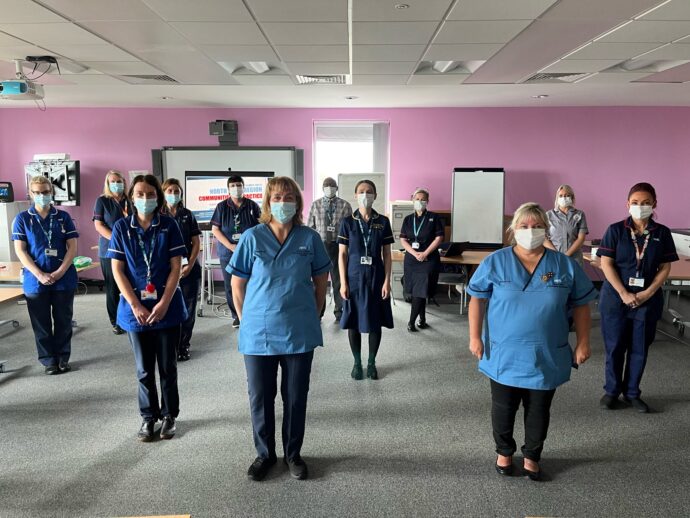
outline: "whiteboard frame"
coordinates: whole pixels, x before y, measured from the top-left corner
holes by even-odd
[[[452,206],[451,210],[452,230],[451,241],[456,242],[470,241],[471,248],[478,249],[497,249],[503,246],[505,202],[505,170],[501,168],[464,168],[458,167],[453,169],[452,186]],[[459,181],[459,176],[468,174],[485,175],[500,175],[500,181],[502,185],[500,196],[500,215],[489,215],[493,219],[491,233],[485,240],[473,241],[462,234],[468,224],[474,225],[479,218],[486,222],[487,214],[477,213],[470,215],[464,213],[461,206],[456,206],[464,197],[463,193],[457,192]],[[491,179],[496,181],[495,176]]]

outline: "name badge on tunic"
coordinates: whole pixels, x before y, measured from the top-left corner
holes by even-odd
[[[420,247],[420,243],[415,241],[411,245],[414,250],[418,250]]]
[[[188,258],[184,257],[182,257],[181,262],[181,266],[185,266],[189,264]]]
[[[335,226],[327,226],[326,228],[327,232],[334,232],[336,231]]]
[[[231,239],[234,241],[239,241],[240,237],[241,237],[241,233],[234,233],[236,234],[232,234]]]
[[[643,288],[645,284],[645,279],[643,278],[630,277],[628,283],[629,286],[634,287],[641,287]]]
[[[49,249],[45,249],[45,255],[51,257],[57,257],[58,253],[57,254],[57,249],[47,248]]]
[[[157,290],[149,291],[145,289],[144,290],[140,290],[140,296],[141,300],[157,300]]]
[[[372,257],[370,256],[362,256],[360,259],[360,264],[365,265],[371,265],[373,264]]]

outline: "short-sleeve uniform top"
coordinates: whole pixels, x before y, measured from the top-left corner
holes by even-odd
[[[212,226],[217,226],[229,241],[234,244],[238,243],[239,239],[234,237],[259,224],[259,220],[261,213],[260,209],[257,203],[248,198],[242,198],[242,202],[239,208],[235,205],[229,196],[228,199],[223,201],[218,204],[213,214],[210,222]],[[232,256],[232,252],[219,242],[218,245],[218,255],[220,260],[225,263],[229,262]]]
[[[60,268],[67,251],[67,240],[78,237],[78,233],[69,214],[52,206],[45,219],[40,216],[34,206],[18,214],[13,222],[12,235],[12,241],[24,241],[27,245],[27,252],[39,269],[49,274]],[[24,272],[23,289],[25,294],[33,294],[52,290],[59,291],[75,290],[77,285],[77,274],[76,269],[72,264],[62,277],[55,284],[47,286],[40,283],[36,277],[25,267]],[[46,252],[46,250],[54,250],[55,254]]]
[[[141,293],[147,285],[147,267],[144,254],[151,257],[151,282],[156,287],[157,300],[139,298],[143,306],[150,310],[158,303],[163,294],[171,270],[170,263],[171,258],[184,255],[186,251],[180,230],[174,218],[156,213],[149,228],[143,230],[139,224],[135,214],[115,222],[107,257],[125,262],[125,273],[137,297],[141,297]],[[135,318],[130,305],[121,294],[118,307],[117,324],[126,331],[139,332],[168,328],[187,320],[187,312],[179,286],[175,292],[164,318],[154,325],[141,326]]]
[[[591,282],[577,263],[563,254],[546,249],[533,274],[529,273],[519,260],[511,246],[492,253],[481,263],[471,279],[467,291],[473,297],[489,299],[483,333],[484,353],[479,363],[479,370],[488,377],[504,385],[530,389],[551,390],[568,381],[573,360],[572,351],[568,343],[568,307],[586,304],[596,298],[596,291]]]
[[[267,224],[261,224],[244,232],[226,270],[233,275],[248,279],[243,307],[238,346],[239,352],[248,355],[279,355],[305,353],[323,345],[323,341],[312,278],[330,271],[331,263],[319,234],[314,230],[303,225],[294,225],[282,246]]]
[[[549,237],[556,250],[562,253],[566,252],[578,238],[580,233],[589,234],[585,214],[582,210],[571,207],[565,214],[558,209],[554,209],[547,212],[549,223]],[[583,259],[581,250],[574,253],[571,257],[581,265],[583,264]]]
[[[122,196],[120,201],[108,196],[102,195],[96,199],[92,221],[101,221],[112,231],[115,223],[119,220],[133,213],[131,204],[129,200],[126,196]],[[98,252],[100,258],[108,258],[107,254],[109,245],[109,240],[104,237],[99,235]]]
[[[164,214],[174,219],[177,223],[180,229],[185,247],[185,252],[184,257],[188,259],[192,249],[192,237],[202,235],[196,219],[192,212],[181,204],[179,204],[174,216],[165,210]],[[195,262],[190,273],[185,279],[199,279],[201,276],[201,268],[197,260]],[[182,278],[181,282],[185,281]]]
[[[349,299],[343,301],[343,313],[340,324],[342,329],[356,329],[363,333],[378,332],[382,327],[393,328],[393,321],[389,298],[384,301],[381,297],[381,292],[385,279],[385,274],[382,250],[384,246],[395,243],[389,219],[372,210],[369,222],[364,221],[358,209],[353,214],[343,219],[339,232],[338,243],[348,247],[347,281],[349,288]],[[363,264],[361,257],[371,257],[371,264]]]
[[[406,292],[410,293],[415,297],[424,298],[433,295],[434,286],[430,286],[431,275],[438,271],[440,264],[440,255],[438,250],[433,250],[424,262],[420,262],[410,254],[405,254],[404,262],[405,284]],[[437,214],[425,210],[421,217],[414,213],[405,217],[401,228],[400,237],[409,241],[414,248],[413,242],[419,243],[418,251],[425,251],[436,238],[445,236],[443,219]]]
[[[669,228],[650,219],[645,234],[635,237],[635,244],[630,230],[634,229],[632,217],[610,225],[604,235],[596,255],[614,258],[615,268],[624,286],[632,293],[640,292],[649,287],[662,264],[679,260]],[[663,312],[663,293],[659,289],[648,301],[636,308],[630,308],[624,304],[611,284],[606,280],[602,287],[600,302],[600,310],[603,314],[610,311],[626,313],[629,317],[639,320],[649,319],[658,320]],[[648,241],[638,273],[635,246],[641,252],[645,242]],[[644,277],[644,287],[629,286],[630,277]]]

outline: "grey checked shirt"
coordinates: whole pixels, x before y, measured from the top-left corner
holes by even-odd
[[[336,196],[330,199],[323,197],[314,201],[311,207],[308,219],[308,226],[314,229],[320,234],[321,238],[325,243],[336,242],[341,222],[344,218],[352,214],[352,208],[350,204],[343,199]],[[333,227],[335,231],[329,232],[328,227]]]

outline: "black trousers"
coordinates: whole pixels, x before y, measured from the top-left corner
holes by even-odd
[[[524,409],[525,442],[521,449],[525,458],[539,462],[544,442],[547,436],[550,417],[550,408],[556,390],[542,390],[526,389],[508,386],[491,380],[493,436],[496,444],[496,453],[505,456],[512,456],[516,450],[516,443],[513,436],[515,417],[521,401]]]
[[[167,416],[177,417],[179,413],[179,399],[177,379],[177,352],[180,336],[180,324],[169,328],[140,332],[128,332],[129,339],[135,356],[137,375],[139,385],[138,392],[139,407],[141,416],[146,419],[156,419]],[[161,400],[159,406],[155,372],[157,362],[161,391]]]
[[[181,279],[179,283],[188,313],[188,318],[182,323],[179,347],[179,352],[188,351],[190,347],[190,342],[196,317],[196,311],[201,279],[193,271],[186,277]]]
[[[233,318],[239,318],[233,301],[231,283],[232,275],[228,273],[226,269],[228,262],[224,262],[221,258],[220,263],[224,284],[226,299],[227,304]]]
[[[72,321],[73,313],[74,290],[59,291],[55,289],[32,294],[25,294],[26,304],[35,338],[39,362],[45,366],[52,366],[57,365],[61,362],[68,362],[71,354]]]
[[[338,262],[339,246],[337,242],[323,242],[331,262],[331,269],[330,271],[331,287],[334,305],[334,314],[338,319],[342,314],[342,299],[340,292],[341,283]],[[325,303],[319,316],[323,317],[326,307]]]
[[[106,296],[106,306],[111,326],[116,325],[117,316],[117,312],[120,296],[120,292],[113,275],[111,259],[107,258],[99,258],[101,266],[101,269],[104,280],[104,289]]]

